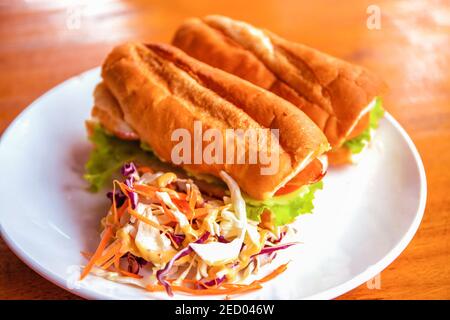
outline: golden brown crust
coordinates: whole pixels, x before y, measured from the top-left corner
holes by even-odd
[[[189,19],[177,31],[172,43],[197,59],[239,76],[273,92],[291,102],[301,109],[323,130],[332,146],[340,146],[352,132],[369,103],[384,90],[385,86],[379,79],[362,67],[356,66],[300,44],[288,41],[268,31],[255,28],[248,24],[220,16],[208,16],[202,19]]]
[[[184,128],[194,137],[193,122],[201,120],[203,132],[210,128],[219,129],[225,137],[225,129],[272,128],[280,130],[279,149],[280,147],[279,169],[274,175],[261,175],[261,169],[266,166],[260,163],[252,164],[184,164],[183,167],[193,172],[210,174],[218,176],[221,170],[227,171],[247,194],[258,199],[270,197],[280,187],[314,158],[328,150],[328,143],[318,127],[304,114],[290,103],[248,82],[191,58],[181,51],[169,45],[155,44],[148,45],[129,43],[115,48],[105,61],[102,71],[103,81],[118,103],[124,115],[124,119],[143,141],[150,145],[157,156],[166,161],[170,161],[172,149],[179,141],[171,141],[171,134],[175,129]],[[247,143],[245,145],[246,157],[255,147],[258,151],[260,146]],[[203,150],[210,143],[204,141]]]
[[[256,56],[241,46],[229,37],[215,29],[211,28],[204,22],[197,18],[190,18],[177,30],[172,43],[181,49],[188,48],[189,55],[195,58],[201,58],[205,57],[207,52],[208,57],[206,62],[210,65],[221,69],[245,79],[257,85],[266,89],[270,88],[277,79]]]

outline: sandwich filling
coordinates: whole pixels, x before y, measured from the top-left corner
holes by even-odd
[[[334,164],[344,164],[350,162],[355,163],[360,156],[363,150],[365,150],[369,145],[379,125],[379,122],[384,115],[384,109],[382,105],[382,100],[380,97],[376,97],[369,105],[371,108],[367,110],[369,118],[368,124],[362,132],[351,138],[346,140],[340,147],[332,149],[328,154],[330,161]]]
[[[213,197],[220,198],[227,194],[226,188],[221,180],[209,175],[191,173],[159,161],[147,144],[136,141],[123,140],[110,134],[99,124],[91,125],[90,140],[94,144],[94,148],[86,165],[85,179],[89,182],[91,190],[96,192],[103,188],[117,173],[123,164],[130,161],[163,171],[175,171],[181,176],[193,179],[206,194]],[[256,200],[244,194],[246,205],[247,216],[251,219],[258,222],[264,222],[268,228],[284,225],[293,222],[298,215],[311,213],[314,207],[313,203],[315,191],[323,188],[321,178],[326,174],[327,166],[327,158],[322,156],[310,162],[299,174],[278,190],[273,197],[263,200]]]
[[[382,100],[379,96],[374,99],[374,105],[371,109],[369,114],[370,116],[369,122],[369,126],[360,134],[358,136],[346,141],[343,145],[344,147],[349,149],[352,154],[357,154],[363,151],[365,147],[367,147],[371,140],[374,132],[378,127],[380,119],[384,116],[384,110],[382,106]]]

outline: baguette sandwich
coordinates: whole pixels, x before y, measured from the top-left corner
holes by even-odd
[[[294,244],[285,242],[291,231],[289,225],[299,214],[312,212],[314,192],[321,187],[321,180],[327,169],[326,153],[330,147],[324,134],[302,111],[289,102],[249,82],[196,60],[173,46],[161,44],[128,43],[114,48],[102,66],[102,82],[95,88],[92,116],[87,122],[88,133],[95,147],[87,164],[86,178],[97,191],[120,166],[124,181],[114,179],[112,191],[108,193],[112,206],[102,222],[103,229],[101,242],[95,253],[88,255],[89,261],[80,278],[92,273],[116,281],[141,286],[151,291],[166,291],[169,295],[174,291],[191,294],[235,294],[260,288],[261,283],[285,270],[286,264],[280,266],[266,277],[249,283],[247,278],[275,258],[275,253]],[[264,149],[269,155],[277,154],[277,169],[269,174],[263,174],[267,164],[258,157],[256,162],[218,161],[177,162],[173,153],[181,141],[174,139],[173,133],[180,129],[195,138],[197,128],[205,132],[213,128],[223,140],[215,154],[228,154],[227,130],[276,129],[279,133],[276,139],[250,141],[239,135],[231,136],[233,155],[243,150],[244,158],[249,159],[253,151]],[[203,137],[199,146],[205,151],[209,145]],[[271,142],[264,148],[264,142]]]
[[[328,155],[330,163],[337,164],[348,163],[367,146],[383,112],[380,95],[386,86],[379,79],[364,68],[351,64],[301,44],[288,41],[269,31],[256,28],[247,23],[212,14],[201,19],[195,18],[189,19],[179,27],[173,39],[172,43],[193,57],[210,65],[219,68],[249,81],[280,96],[294,104],[309,116],[325,134],[332,147]]]

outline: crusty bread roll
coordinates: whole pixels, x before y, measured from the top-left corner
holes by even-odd
[[[121,112],[103,112],[110,117],[117,116],[116,123],[125,122],[140,139],[149,145],[161,160],[170,162],[172,149],[179,141],[171,141],[172,132],[177,129],[184,128],[194,137],[194,121],[201,121],[203,132],[210,128],[220,129],[224,138],[226,129],[270,128],[279,130],[279,140],[274,142],[268,147],[272,150],[279,150],[279,168],[273,175],[261,175],[261,169],[268,166],[259,162],[252,164],[238,164],[234,163],[216,164],[199,163],[182,164],[183,168],[193,172],[213,175],[219,177],[220,170],[224,170],[234,178],[245,193],[256,199],[264,199],[270,197],[289,180],[295,176],[313,160],[329,149],[329,144],[321,131],[303,112],[287,101],[263,89],[237,77],[193,59],[180,50],[169,45],[129,43],[117,47],[110,53],[103,65],[102,72],[103,83],[96,90],[95,103],[97,110],[105,101],[105,89],[115,101],[111,104],[119,106]],[[235,136],[235,148],[239,142],[243,144],[247,160],[249,152],[260,149],[259,144],[253,145]],[[108,116],[100,117],[97,111],[97,118],[108,131],[120,136],[111,124]],[[203,141],[203,150],[210,143]],[[223,140],[224,156],[226,142]]]
[[[301,44],[288,41],[266,30],[257,29],[249,24],[222,16],[213,15],[200,19],[194,18],[188,20],[180,26],[175,35],[172,43],[193,57],[208,64],[234,74],[274,93],[293,103],[308,115],[322,130],[333,147],[340,147],[347,139],[359,135],[367,126],[369,117],[367,105],[384,90],[385,86],[378,78],[363,68],[346,62]]]

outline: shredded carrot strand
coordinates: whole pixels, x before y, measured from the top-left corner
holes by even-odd
[[[153,292],[161,292],[165,291],[165,288],[161,285],[147,285],[146,288],[148,291]]]
[[[113,264],[116,272],[117,271],[118,273],[119,267],[120,259],[123,254],[120,254],[120,250],[119,250],[115,252],[115,253],[105,264],[101,265],[101,268],[105,270],[111,269],[110,268]]]
[[[128,210],[130,214],[139,220],[160,230],[161,231],[166,232],[166,231],[163,227],[140,214],[134,210],[133,210],[130,206]]]
[[[104,233],[102,238],[94,254],[84,269],[80,277],[80,280],[84,279],[88,274],[91,270],[107,245],[113,234],[111,226],[108,226]]]
[[[119,222],[120,222],[120,218],[121,218],[128,207],[129,205],[129,203],[126,203],[130,201],[128,199],[127,201],[123,203],[123,204],[119,209],[117,213],[118,215]]]
[[[171,286],[172,290],[174,291],[186,293],[194,295],[231,295],[240,294],[251,291],[257,290],[262,288],[261,284],[270,280],[274,278],[285,271],[287,268],[288,263],[287,263],[280,266],[268,275],[259,280],[255,280],[255,281],[248,285],[242,284],[224,284],[220,286],[225,289],[221,289],[218,287],[209,287],[205,289],[193,289],[188,287],[176,286]],[[160,285],[154,286],[147,286],[147,289],[154,292],[159,291],[165,291],[164,287]],[[196,281],[184,279],[182,283],[197,283]]]
[[[118,185],[124,195],[129,199],[128,192],[134,192],[134,190],[133,190],[123,183],[119,182],[121,181],[115,180],[113,181],[113,185],[116,184]]]
[[[112,200],[113,198],[112,205],[113,215],[114,219],[114,223],[117,225],[119,222],[117,211],[116,204],[115,194],[116,192],[116,185],[117,184],[113,183],[113,189]]]
[[[117,271],[121,272],[120,271],[120,257],[117,253],[116,255],[114,255],[113,261],[114,267],[116,270]]]
[[[169,225],[173,223],[174,221],[167,216],[168,215],[163,214],[158,216],[158,221],[159,221],[161,225]]]
[[[120,268],[119,267],[118,271],[121,275],[134,278],[138,279],[142,279],[143,277],[143,276],[129,272],[124,270]]]
[[[137,169],[139,173],[153,173],[153,171],[150,167],[144,166],[139,166]]]
[[[199,281],[190,279],[183,279],[182,281],[181,279],[181,283],[186,284],[184,283],[193,284],[198,284]],[[176,281],[178,279],[174,278],[176,279],[167,279],[166,281],[170,283],[172,283]]]
[[[114,264],[115,260],[116,259],[112,258],[111,259],[106,262],[106,263],[101,266],[102,269],[107,270]]]
[[[177,291],[187,293],[194,295],[224,295],[237,294],[250,291],[256,290],[262,288],[261,284],[256,283],[252,284],[245,287],[221,289],[210,288],[206,289],[192,289],[187,287],[177,286],[173,286],[171,287],[173,291]]]
[[[195,208],[196,203],[197,199],[197,194],[194,189],[191,189],[189,203],[189,207],[191,208],[192,212]]]
[[[143,195],[148,196],[150,197],[155,195],[155,192],[159,191],[162,192],[166,192],[173,196],[177,197],[181,199],[186,199],[186,194],[178,192],[174,190],[167,188],[160,188],[155,186],[142,184],[138,184],[134,185],[134,191],[135,191],[142,194]]]
[[[152,197],[154,196],[156,191],[158,191],[158,188],[153,186],[140,184],[136,184],[134,187],[135,191],[138,192],[138,193],[148,197]]]
[[[162,206],[164,212],[170,220],[174,222],[178,222],[178,220],[176,218],[166,205],[162,199],[158,197],[159,198],[161,202],[161,206]]]
[[[171,241],[172,245],[176,248],[174,249],[179,249],[179,246],[175,241],[171,233],[167,233],[167,235]]]
[[[117,240],[111,244],[108,248],[106,248],[102,255],[102,256],[97,259],[96,264],[97,266],[101,266],[108,261],[120,251],[122,245],[120,241],[121,240]]]
[[[178,292],[187,293],[193,295],[227,295],[240,294],[246,292],[260,289],[262,286],[258,283],[253,283],[249,285],[244,285],[236,286],[232,285],[224,286],[225,289],[212,288],[202,289],[192,289],[188,287],[176,286],[171,286],[172,290]],[[149,285],[145,288],[149,291],[154,292],[162,292],[166,289],[161,285]],[[189,280],[184,279],[181,283],[197,283],[197,281]]]
[[[100,267],[105,270],[109,269],[113,264],[116,270],[117,271],[119,267],[120,259],[123,255],[123,254],[125,254],[120,251],[121,247],[119,247],[119,249],[114,252],[114,253],[108,261]]]
[[[208,214],[212,208],[196,208],[198,209],[194,209],[194,218],[199,218],[204,216]]]
[[[190,209],[189,204],[186,200],[176,199],[172,199],[173,202],[179,210],[180,211],[185,214],[188,219],[192,219],[193,217],[193,211]]]
[[[280,266],[273,271],[271,273],[259,280],[255,280],[257,281],[255,282],[262,283],[266,282],[274,278],[284,272],[287,268],[288,263],[287,263]]]
[[[174,203],[180,211],[186,215],[187,219],[191,220],[197,218],[197,219],[202,217],[208,214],[212,208],[203,208],[191,209],[191,208],[188,201],[177,199],[172,199]]]

